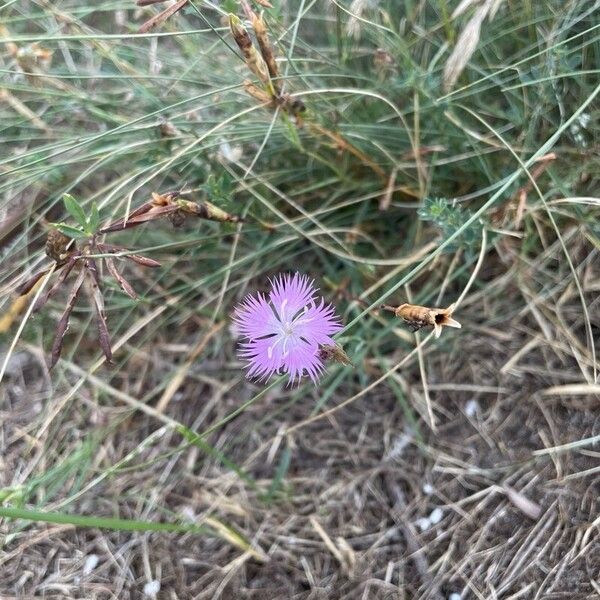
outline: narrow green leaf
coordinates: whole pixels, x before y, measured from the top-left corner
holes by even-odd
[[[54,223],[53,225],[63,234],[74,239],[82,239],[90,237],[88,233],[78,228],[68,225],[64,223]]]
[[[0,507],[0,517],[12,519],[22,519],[31,521],[64,524],[69,524],[81,527],[90,527],[122,531],[141,531],[186,532],[208,533],[208,528],[190,524],[166,523],[147,521],[86,516],[69,514],[57,512],[48,512],[9,507]]]
[[[288,471],[291,459],[291,450],[287,445],[283,451],[275,472],[275,474],[268,491],[267,496],[267,500],[272,500],[274,496],[280,488],[283,480]]]
[[[84,229],[87,225],[87,219],[85,213],[79,203],[74,197],[69,194],[63,194],[63,200],[66,210],[77,223],[79,225]]]
[[[248,475],[244,470],[231,460],[223,453],[210,445],[197,434],[188,428],[182,425],[180,425],[177,429],[186,440],[199,448],[210,456],[214,457],[228,468],[233,471],[242,479],[248,483],[253,489],[257,489],[257,485],[253,478]]]
[[[100,223],[100,219],[99,210],[96,202],[93,202],[92,204],[90,217],[87,222],[87,229],[89,233],[95,233],[98,229]]]

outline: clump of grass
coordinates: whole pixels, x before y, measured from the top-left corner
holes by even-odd
[[[5,2],[3,20],[0,186],[0,364],[2,551],[0,593],[12,596],[51,593],[85,598],[107,588],[114,597],[135,596],[150,581],[181,597],[301,597],[363,597],[387,593],[415,597],[594,594],[597,584],[590,575],[597,530],[594,399],[597,389],[598,265],[597,131],[597,27],[593,5],[584,1],[527,3],[517,12],[508,2],[273,2],[207,2],[153,3]],[[309,275],[336,305],[345,326],[321,357],[331,361],[316,390],[304,384],[287,388],[278,380],[264,388],[246,381],[229,326],[232,308],[248,293],[265,292],[270,276],[295,270]],[[95,303],[74,305],[56,368],[48,375],[45,356],[74,290],[55,284],[75,257],[73,270],[96,260],[114,367],[105,370],[106,356],[88,328],[96,325]],[[414,334],[380,306],[447,307],[456,301],[461,330],[446,330],[442,336]],[[45,269],[48,223],[60,223],[63,236],[50,241],[55,272],[22,303],[16,288]],[[161,264],[150,270],[130,260],[125,274],[110,261],[139,255]],[[64,194],[77,198],[83,217],[65,217]],[[92,238],[102,246],[77,259]],[[36,302],[48,294],[43,311],[33,313]],[[209,214],[234,218],[198,221]]]

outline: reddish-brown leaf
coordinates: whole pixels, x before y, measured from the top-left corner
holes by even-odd
[[[87,273],[91,291],[91,296],[95,311],[99,337],[100,346],[108,363],[112,362],[112,354],[110,340],[104,307],[104,300],[100,286],[100,280],[96,262],[92,259],[87,259],[85,272]]]
[[[134,254],[129,255],[125,255],[125,258],[129,259],[143,266],[154,268],[161,266],[161,263],[153,259],[140,255]]]
[[[68,298],[66,307],[59,321],[55,334],[52,346],[51,355],[51,359],[49,369],[53,368],[61,355],[64,337],[68,327],[70,316],[77,299],[85,277],[85,269],[82,269],[79,274],[72,288]]]
[[[44,269],[33,276],[25,282],[16,288],[16,292],[20,297],[29,293],[40,279],[50,271],[50,269]]]
[[[151,30],[161,24],[174,14],[183,8],[187,4],[188,0],[180,0],[173,5],[167,8],[157,15],[153,17],[147,21],[138,29],[138,33],[145,33]]]
[[[114,259],[110,258],[106,258],[105,260],[108,270],[112,276],[117,282],[123,291],[131,298],[135,300],[137,299],[137,295],[135,291],[131,285],[118,271],[114,262]]]
[[[41,295],[36,302],[32,310],[35,312],[39,311],[46,303],[49,299],[63,284],[77,262],[77,257],[70,257],[64,265],[64,268],[57,279],[56,282]]]
[[[123,254],[123,258],[131,260],[143,266],[155,268],[161,266],[161,263],[155,260],[136,254]],[[128,249],[122,247],[106,244],[97,244],[97,248],[102,252],[107,253],[129,253]]]
[[[122,219],[111,224],[101,230],[100,233],[106,233],[128,229],[142,224],[151,221],[159,219],[177,210],[178,206],[172,205],[162,206],[158,207],[151,204],[146,210],[142,212],[135,211],[126,220]]]
[[[103,228],[100,229],[98,233],[105,233],[115,231],[126,228],[126,225],[130,218],[136,217],[147,212],[153,208],[153,202],[146,202],[135,209],[130,213],[127,220],[123,219],[119,219]]]

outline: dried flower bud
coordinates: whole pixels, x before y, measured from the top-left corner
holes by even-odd
[[[342,347],[337,344],[331,345],[320,345],[318,355],[320,359],[324,361],[329,360],[345,365],[354,366],[350,358],[345,352]]]
[[[229,18],[230,28],[236,43],[242,52],[248,67],[258,78],[266,86],[271,87],[269,72],[267,65],[262,57],[257,51],[252,42],[249,34],[242,24],[239,18],[230,13]]]
[[[246,92],[251,96],[260,102],[263,103],[272,105],[274,100],[272,96],[262,89],[257,86],[249,80],[244,80],[243,84]]]
[[[243,221],[238,215],[232,215],[224,211],[211,203],[207,201],[198,203],[179,198],[175,198],[174,201],[184,213],[192,214],[205,219],[223,222],[232,222],[237,223]]]
[[[391,54],[382,48],[379,48],[375,51],[373,59],[374,65],[377,71],[381,72],[387,69],[393,68],[395,65],[395,61]]]
[[[439,337],[444,326],[457,328],[461,328],[460,323],[453,319],[452,315],[455,305],[453,304],[446,309],[436,308],[430,308],[417,305],[407,304],[403,304],[394,310],[396,316],[401,318],[411,326],[415,331],[425,326],[430,326],[434,327],[435,337]]]
[[[175,126],[164,118],[159,119],[159,132],[162,138],[166,138],[178,136],[179,132]]]
[[[60,232],[58,229],[53,228],[48,231],[45,247],[46,255],[51,258],[57,263],[59,264],[63,263],[69,254],[67,248],[72,239]]]
[[[262,56],[266,64],[271,78],[276,78],[279,74],[278,68],[273,51],[272,47],[269,41],[265,23],[262,16],[254,14],[252,20],[252,24]],[[279,92],[278,87],[275,83],[273,85],[276,92]]]

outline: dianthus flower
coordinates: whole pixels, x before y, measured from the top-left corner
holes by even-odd
[[[336,344],[331,336],[342,328],[333,306],[317,295],[317,289],[307,276],[296,274],[281,275],[272,281],[272,288],[268,297],[259,292],[254,296],[247,296],[236,309],[233,319],[238,332],[245,340],[240,346],[239,357],[247,362],[247,377],[266,381],[275,374],[288,374],[290,385],[307,374],[315,383],[325,367],[319,353],[319,346],[326,344]]]

